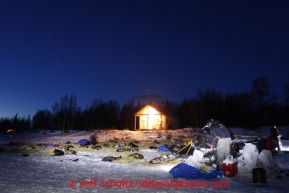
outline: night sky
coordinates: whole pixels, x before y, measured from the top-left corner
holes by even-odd
[[[236,1],[202,0],[196,1],[190,0],[50,0],[0,0],[0,117],[11,117],[17,113],[21,116],[33,116],[40,109],[46,109],[51,110],[52,105],[66,95],[76,95],[78,104],[84,110],[86,106],[90,106],[95,99],[101,99],[105,102],[112,100],[118,101],[121,105],[133,98],[138,99],[140,95],[155,95],[162,96],[164,100],[180,102],[185,98],[195,97],[198,89],[204,92],[208,89],[213,89],[223,94],[250,91],[252,84],[252,80],[264,76],[268,78],[271,86],[271,93],[277,93],[280,101],[282,89],[286,82],[289,71],[289,1],[248,0]]]

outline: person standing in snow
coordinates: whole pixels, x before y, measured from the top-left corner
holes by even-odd
[[[96,136],[93,132],[91,136],[90,136],[89,140],[92,145],[96,145],[98,142],[97,138],[98,140],[97,134]]]
[[[273,125],[270,129],[270,133],[272,138],[273,143],[275,144],[278,149],[278,151],[280,151],[280,147],[278,141],[279,139],[277,138],[281,136],[279,136],[279,131],[277,127],[276,126],[275,124],[274,127]]]
[[[207,121],[207,123],[206,127],[203,128],[203,130],[210,130],[210,131],[214,137],[212,143],[211,142],[211,147],[212,149],[217,148],[217,156],[219,164],[219,169],[221,169],[223,160],[230,156],[231,148],[231,136],[227,128],[218,121],[218,120],[211,119]]]
[[[279,133],[278,129],[275,125],[271,127],[270,128],[270,136],[269,134],[266,138],[266,148],[267,150],[271,150],[271,151],[273,155],[276,148],[278,149],[278,154],[281,154],[282,153],[281,150],[279,143],[279,142],[281,135],[279,135]]]

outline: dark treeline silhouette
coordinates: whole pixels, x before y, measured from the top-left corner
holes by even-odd
[[[26,130],[46,129],[49,130],[62,130],[66,132],[70,130],[86,130],[109,129],[126,129],[133,130],[135,122],[134,114],[139,110],[149,103],[155,106],[162,111],[169,112],[175,115],[179,118],[179,128],[193,127],[198,128],[203,127],[207,119],[213,118],[219,120],[228,127],[239,127],[253,129],[263,126],[276,125],[289,125],[289,74],[288,81],[284,86],[283,93],[284,102],[278,101],[276,94],[270,94],[270,85],[267,78],[263,76],[253,80],[252,84],[251,91],[247,92],[226,94],[224,97],[220,92],[213,89],[208,89],[204,92],[199,89],[196,93],[196,96],[191,98],[185,98],[182,102],[178,103],[166,100],[157,102],[149,101],[143,102],[139,101],[135,102],[133,98],[121,106],[118,102],[112,100],[105,102],[100,99],[93,101],[91,105],[83,110],[77,105],[77,97],[74,95],[66,95],[60,98],[60,100],[52,105],[51,110],[38,110],[31,120],[30,116],[21,118],[17,114],[12,118],[0,118],[0,131],[5,132],[9,129],[13,129],[19,132]]]

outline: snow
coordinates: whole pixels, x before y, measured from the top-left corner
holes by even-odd
[[[252,183],[252,175],[248,174],[238,174],[233,177],[217,178],[213,180],[206,180],[198,179],[194,180],[186,179],[174,179],[169,173],[170,169],[176,165],[176,163],[162,164],[148,164],[148,161],[161,155],[156,149],[142,148],[142,145],[146,145],[153,144],[154,139],[161,140],[170,134],[173,138],[184,137],[188,140],[193,133],[191,128],[187,128],[179,130],[171,131],[152,132],[105,130],[92,132],[90,131],[72,131],[65,133],[58,131],[51,133],[48,131],[40,131],[37,133],[25,133],[13,135],[12,137],[5,133],[0,135],[1,147],[6,148],[11,147],[8,145],[4,145],[10,142],[19,142],[23,141],[30,144],[49,143],[53,144],[62,143],[69,141],[76,144],[79,139],[89,139],[90,135],[94,133],[98,136],[100,142],[105,142],[115,137],[120,139],[141,141],[139,153],[143,154],[145,158],[140,160],[134,160],[130,162],[103,162],[102,158],[108,156],[120,156],[125,157],[132,153],[128,152],[104,151],[102,150],[90,151],[77,151],[77,155],[51,156],[42,156],[41,153],[49,151],[54,148],[42,148],[40,152],[30,153],[28,157],[24,157],[19,153],[0,152],[0,166],[1,164],[0,187],[2,193],[9,192],[21,193],[26,192],[116,192],[173,192],[196,192],[200,193],[209,192],[232,192],[236,193],[243,192],[259,193],[268,192],[289,192],[287,186],[289,177],[284,176],[280,179],[275,179],[267,178],[266,186]],[[289,155],[286,151],[284,155],[274,156],[278,164],[283,170],[289,170]],[[256,132],[247,133],[251,136],[264,136],[268,134],[269,129],[265,126]],[[240,128],[230,128],[234,134],[238,134],[240,138],[248,131]],[[175,180],[186,182],[194,182],[191,187],[182,187],[180,183],[177,187]],[[288,136],[289,127],[282,127],[282,132],[283,136]],[[161,187],[153,187],[158,181],[163,183]],[[122,187],[115,187],[118,185],[122,185]]]

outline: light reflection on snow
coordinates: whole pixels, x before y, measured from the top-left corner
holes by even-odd
[[[165,171],[170,171],[174,166],[163,165],[163,166],[160,167]]]

